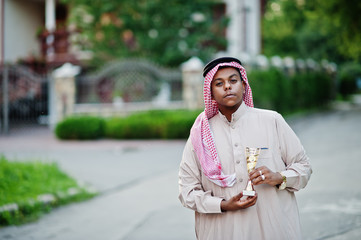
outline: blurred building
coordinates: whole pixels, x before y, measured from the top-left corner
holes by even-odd
[[[35,68],[42,64],[55,66],[59,66],[66,62],[76,63],[75,53],[70,54],[69,37],[71,33],[66,25],[66,20],[68,16],[68,7],[57,0],[0,0],[0,64],[5,63],[13,63],[19,61],[28,65],[34,65],[34,60],[37,59],[37,66],[32,66]],[[261,18],[266,0],[220,0],[220,3],[215,10],[216,16],[227,15],[230,20],[228,29],[225,30],[225,34],[228,41],[228,47],[227,52],[233,54],[246,53],[252,56],[259,54],[261,51]]]
[[[68,38],[70,33],[67,28],[66,24],[66,20],[68,12],[67,6],[55,0],[0,0],[0,11],[1,15],[0,22],[0,63],[14,63],[20,61],[24,64],[41,71],[41,65],[59,66],[65,62],[75,62],[75,57],[69,53],[69,45]]]

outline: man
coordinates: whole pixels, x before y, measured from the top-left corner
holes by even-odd
[[[312,172],[309,160],[298,138],[279,113],[272,111],[253,108],[252,92],[248,82],[246,72],[238,59],[226,57],[216,59],[207,64],[204,70],[204,92],[205,110],[196,119],[185,147],[179,173],[179,186],[180,190],[179,199],[184,206],[195,211],[196,239],[302,239],[297,205],[294,192],[306,186]],[[248,174],[245,148],[255,148],[262,149],[255,169]],[[247,187],[248,178],[252,181],[256,194],[252,196],[243,196],[243,190]]]

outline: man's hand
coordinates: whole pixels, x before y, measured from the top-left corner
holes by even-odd
[[[268,184],[272,186],[275,186],[282,183],[283,181],[283,179],[280,173],[276,173],[271,171],[271,170],[264,166],[261,166],[261,167],[254,169],[249,175],[251,180],[254,185],[264,184]],[[263,175],[264,177],[261,176]]]
[[[223,200],[221,203],[221,208],[222,212],[229,211],[234,211],[242,209],[245,209],[254,205],[256,205],[255,204],[257,200],[257,192],[256,195],[252,197],[248,197],[245,199],[240,199],[243,197],[243,193],[242,192],[237,195],[234,196],[228,200]]]

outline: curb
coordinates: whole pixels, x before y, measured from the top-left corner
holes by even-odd
[[[39,195],[34,199],[29,199],[25,202],[21,203],[10,203],[0,206],[0,226],[11,225],[21,223],[29,216],[41,210],[47,211],[54,207],[67,204],[69,202],[78,200],[76,198],[82,199],[86,199],[91,198],[99,194],[99,192],[93,188],[83,186],[85,187],[73,187],[66,190],[68,191],[60,191],[55,194],[51,194],[47,193]]]

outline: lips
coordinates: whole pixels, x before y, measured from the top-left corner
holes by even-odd
[[[227,93],[229,94],[224,95],[224,98],[229,98],[237,96],[236,95],[231,93]]]

